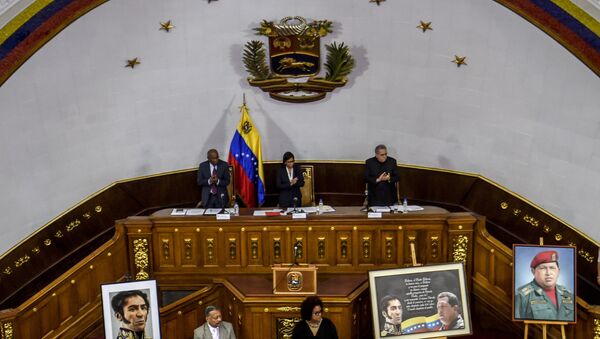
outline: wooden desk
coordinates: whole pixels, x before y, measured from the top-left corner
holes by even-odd
[[[472,233],[475,224],[484,220],[469,213],[451,213],[442,208],[426,206],[423,211],[397,214],[385,213],[381,219],[370,219],[357,207],[336,207],[336,212],[319,215],[309,215],[307,219],[293,219],[289,216],[265,217],[253,217],[251,209],[242,209],[240,216],[234,216],[229,220],[218,220],[213,216],[170,216],[171,209],[161,210],[148,217],[131,217],[119,221],[127,230],[130,253],[131,271],[135,277],[142,270],[157,278],[162,284],[196,284],[207,282],[209,278],[239,274],[269,274],[272,264],[293,262],[293,247],[295,243],[300,244],[298,262],[318,265],[319,273],[365,273],[371,269],[399,267],[411,264],[410,244],[414,243],[417,249],[417,261],[423,264],[453,261],[466,261],[469,266],[472,243]]]
[[[260,276],[236,276],[227,278],[223,282],[227,290],[233,293],[233,303],[238,317],[237,332],[239,338],[289,338],[294,325],[300,318],[300,305],[304,296],[288,296],[276,295],[272,293],[272,283],[269,276]],[[370,338],[372,331],[370,316],[370,308],[368,294],[368,276],[364,274],[319,274],[318,279],[319,293],[324,305],[323,316],[332,320],[336,326],[339,338],[361,338],[360,334],[368,333]]]

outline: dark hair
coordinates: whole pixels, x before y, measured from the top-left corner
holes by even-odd
[[[302,319],[307,321],[311,319],[312,317],[312,312],[315,306],[320,306],[322,310],[323,308],[323,304],[321,300],[318,296],[308,296],[301,304],[301,311],[300,309],[301,317]]]
[[[448,292],[442,292],[438,294],[437,299],[444,298],[444,297],[448,298],[448,303],[450,306],[454,306],[459,305],[459,302],[457,297],[454,293]]]
[[[402,304],[399,297],[395,295],[386,295],[381,299],[380,304],[381,309],[387,314],[387,309],[389,305],[389,303],[393,300],[398,300],[400,303],[401,306]]]
[[[380,150],[387,150],[387,147],[385,145],[381,144],[380,144],[376,146],[375,149],[375,153],[376,153]]]
[[[142,297],[148,309],[150,308],[149,302],[146,294],[139,290],[131,290],[129,291],[122,291],[118,293],[113,297],[111,301],[111,305],[115,313],[120,314],[123,319],[124,317],[123,307],[127,299],[136,296]]]
[[[218,306],[210,305],[205,308],[205,317],[208,317],[210,313],[210,312],[215,311],[221,311],[221,310]]]
[[[281,163],[285,164],[289,159],[295,158],[293,153],[292,153],[288,151],[283,154],[283,162]]]

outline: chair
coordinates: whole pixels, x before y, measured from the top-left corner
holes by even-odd
[[[368,185],[369,184],[365,183],[365,197],[363,203],[363,208],[367,208],[368,206]],[[402,201],[400,197],[399,186],[399,182],[396,182],[395,185],[397,198],[398,204],[402,204]]]
[[[314,185],[314,165],[301,165],[301,168],[304,179],[304,186],[300,188],[302,196],[301,206],[315,206]]]

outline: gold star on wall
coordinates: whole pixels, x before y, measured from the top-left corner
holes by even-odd
[[[173,28],[176,26],[172,25],[171,20],[166,21],[168,22],[160,22],[161,27],[160,28],[159,30],[166,30],[164,31],[168,32]]]
[[[420,25],[416,27],[420,29],[424,32],[426,32],[428,30],[432,30],[431,26],[431,22],[425,22],[421,20],[420,21]]]
[[[135,66],[140,64],[140,62],[138,58],[136,56],[136,58],[129,60],[127,60],[127,63],[125,67],[129,67],[133,69]]]
[[[451,61],[457,64],[457,67],[460,67],[462,65],[467,65],[466,61],[465,63],[466,57],[467,56],[461,57],[454,55],[455,59]]]
[[[378,7],[380,4],[380,2],[384,2],[386,0],[371,0],[368,2],[373,3],[377,3]]]

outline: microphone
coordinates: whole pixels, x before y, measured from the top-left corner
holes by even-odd
[[[297,212],[297,208],[296,208],[298,200],[297,196],[296,198],[295,196],[293,199],[293,211],[291,212],[295,213]]]
[[[228,214],[228,212],[225,207],[224,197],[224,193],[222,193],[221,192],[220,197],[222,208],[221,212],[225,213],[223,214]]]
[[[297,258],[298,260],[299,248],[299,241],[296,241],[293,247],[294,255],[294,265],[298,265]]]

